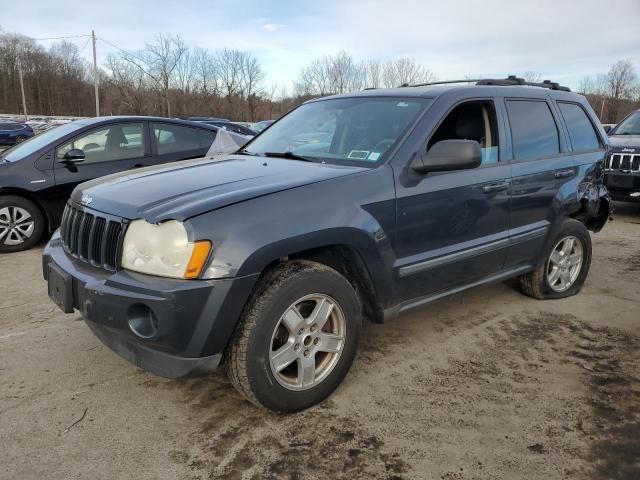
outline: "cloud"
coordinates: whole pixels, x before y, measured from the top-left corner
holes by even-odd
[[[283,24],[270,23],[266,23],[262,25],[262,28],[270,32],[274,32],[287,28],[287,25]]]

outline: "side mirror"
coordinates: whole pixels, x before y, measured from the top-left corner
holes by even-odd
[[[85,160],[85,155],[82,149],[72,149],[66,152],[62,160],[60,160],[60,163],[73,164],[81,162]]]
[[[608,133],[612,130],[612,126],[610,125],[605,125],[603,126],[605,133],[610,134]]]
[[[435,171],[445,171],[469,169],[475,168],[481,165],[482,161],[482,153],[479,142],[471,140],[455,140],[444,140],[436,143],[424,154],[415,158],[411,166],[416,172],[425,173]]]

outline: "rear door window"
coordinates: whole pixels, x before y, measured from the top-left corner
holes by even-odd
[[[508,100],[506,104],[512,136],[514,155],[515,160],[526,160],[551,156],[559,154],[560,150],[558,129],[548,104],[544,101],[530,100]]]
[[[590,150],[595,150],[600,147],[600,143],[596,134],[593,126],[582,107],[576,104],[560,102],[558,104],[567,127],[573,151]]]
[[[206,151],[211,145],[215,137],[215,132],[208,130],[177,125],[158,123],[152,123],[153,135],[157,144],[157,151],[158,155],[195,152],[203,149]]]

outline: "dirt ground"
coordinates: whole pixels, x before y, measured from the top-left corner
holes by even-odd
[[[388,324],[371,326],[355,363],[342,386],[323,404],[297,415],[274,415],[242,401],[220,372],[205,378],[174,381],[162,379],[137,369],[100,344],[76,315],[64,315],[48,300],[40,266],[40,249],[0,257],[0,478],[7,479],[303,479],[314,478],[339,479],[640,479],[640,206],[619,206],[615,218],[601,233],[594,235],[594,259],[588,280],[581,294],[566,300],[543,302],[521,296],[513,283],[483,287],[412,312]]]

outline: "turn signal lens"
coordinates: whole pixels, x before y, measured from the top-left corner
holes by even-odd
[[[202,271],[208,258],[211,248],[211,242],[207,240],[194,242],[192,254],[184,274],[184,279],[197,279]]]

